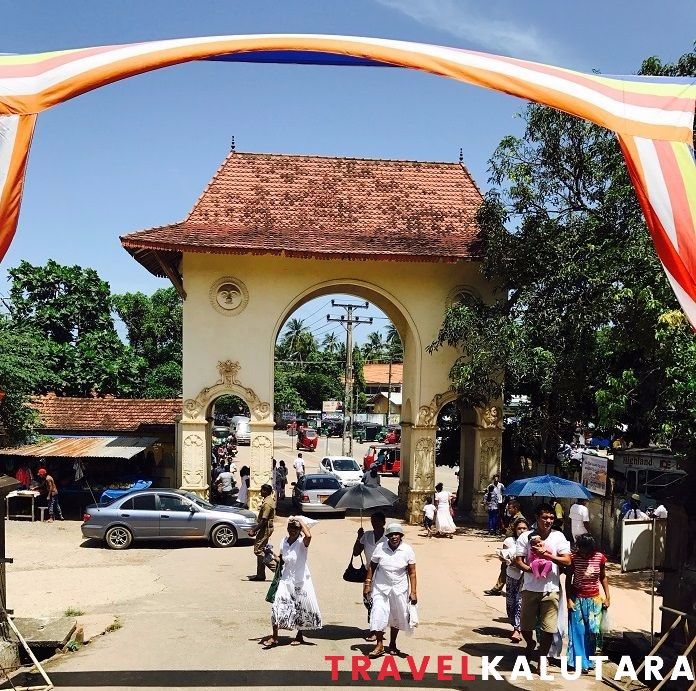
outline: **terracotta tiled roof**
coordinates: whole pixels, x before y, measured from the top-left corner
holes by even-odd
[[[366,364],[362,367],[366,385],[387,384],[389,381],[389,364]],[[403,383],[403,363],[393,363],[391,367],[391,383],[394,385]]]
[[[401,161],[232,152],[227,157],[184,221],[121,236],[122,245],[152,272],[163,276],[162,257],[169,263],[181,252],[282,254],[301,257],[368,259],[403,261],[451,261],[480,257],[475,216],[481,202],[481,194],[466,168],[460,163]],[[161,255],[159,259],[147,255],[156,251]]]
[[[95,398],[60,397],[53,394],[32,398],[31,405],[39,412],[41,429],[55,431],[107,431],[130,432],[139,431],[141,427],[171,425],[182,416],[182,399],[124,399],[111,397]]]

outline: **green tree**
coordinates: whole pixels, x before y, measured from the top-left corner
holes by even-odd
[[[181,396],[182,383],[182,300],[173,287],[156,290],[150,297],[140,292],[112,296],[112,304],[115,311],[126,326],[129,344],[135,356],[144,361],[144,370],[142,395],[149,398],[167,398]]]
[[[542,106],[531,105],[524,111],[525,127],[523,137],[505,137],[490,162],[492,189],[486,196],[478,217],[485,254],[483,272],[501,287],[492,305],[469,298],[449,309],[433,349],[445,343],[459,347],[462,353],[451,372],[452,379],[466,404],[479,404],[501,395],[504,380],[506,394],[527,394],[532,402],[521,426],[523,441],[551,459],[558,440],[576,420],[601,420],[605,425],[626,424],[635,444],[668,440],[676,448],[694,448],[694,381],[693,338],[658,262],[614,135],[606,130]],[[676,64],[693,68],[693,53]],[[657,63],[652,59],[642,69],[654,69]]]
[[[386,328],[386,332],[387,356],[394,362],[403,362],[404,357],[403,346],[399,333],[394,324],[389,323]]]
[[[17,445],[31,441],[38,419],[36,412],[31,408],[29,398],[37,389],[40,382],[49,381],[52,375],[44,366],[47,359],[45,338],[27,328],[18,328],[12,321],[5,317],[0,317],[0,390],[5,394],[0,404],[0,427],[4,432],[4,441],[0,438],[0,442],[10,446]]]
[[[381,333],[377,331],[369,332],[361,350],[364,360],[381,362],[385,358],[387,347],[383,337]]]
[[[140,386],[142,362],[117,336],[112,317],[109,285],[93,270],[76,266],[68,267],[49,260],[45,266],[35,266],[25,261],[8,271],[12,282],[8,306],[12,323],[31,331],[44,340],[44,371],[46,376],[36,381],[35,392],[54,390],[65,395],[84,396],[92,394],[136,395]]]

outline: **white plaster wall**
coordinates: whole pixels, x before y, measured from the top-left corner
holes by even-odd
[[[414,417],[419,407],[449,387],[448,373],[456,355],[452,349],[444,348],[431,356],[424,350],[434,339],[441,324],[447,300],[453,289],[461,285],[472,286],[486,300],[490,295],[490,287],[480,273],[479,264],[474,262],[446,263],[415,263],[300,259],[270,256],[239,255],[217,255],[186,253],[183,258],[183,279],[187,297],[184,306],[184,398],[194,398],[202,388],[213,384],[217,378],[217,361],[229,359],[240,363],[239,381],[253,389],[261,400],[272,402],[273,380],[273,348],[277,331],[296,307],[317,295],[346,292],[371,301],[384,310],[398,328],[406,347],[404,399],[410,398]],[[249,290],[249,301],[245,310],[233,316],[223,315],[211,307],[209,295],[211,285],[222,276],[232,276],[242,281]],[[403,307],[403,314],[396,303]]]

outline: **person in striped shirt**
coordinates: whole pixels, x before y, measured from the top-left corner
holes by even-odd
[[[569,639],[567,654],[569,668],[576,668],[579,664],[585,673],[594,667],[594,663],[589,660],[589,656],[595,655],[597,648],[601,646],[601,620],[610,604],[609,586],[605,567],[607,558],[596,546],[593,536],[587,533],[579,536],[576,541],[576,550],[572,555],[570,584],[567,590],[567,602],[569,614],[568,639]],[[600,584],[604,595],[600,591]]]

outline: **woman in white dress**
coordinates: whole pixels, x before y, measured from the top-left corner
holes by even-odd
[[[245,506],[248,506],[248,494],[250,475],[250,470],[248,466],[243,466],[240,471],[240,486],[237,498],[237,502]]]
[[[385,652],[392,654],[399,654],[396,642],[399,630],[411,633],[412,623],[409,617],[409,603],[415,606],[417,602],[417,586],[415,554],[411,546],[403,542],[404,531],[400,524],[394,523],[386,527],[387,542],[377,544],[371,558],[364,584],[363,595],[365,599],[371,599],[370,628],[376,635],[376,646],[369,654],[369,658],[376,658],[385,654],[384,639],[386,628],[390,627],[390,642]]]
[[[288,520],[288,534],[281,543],[278,568],[282,569],[280,579],[271,611],[272,635],[263,640],[265,648],[278,646],[278,629],[297,630],[297,635],[290,645],[300,645],[304,642],[303,631],[320,629],[322,625],[321,615],[307,562],[308,547],[311,541],[311,534],[309,528],[301,519],[291,516]]]
[[[440,535],[446,535],[451,539],[456,531],[456,527],[451,514],[451,506],[453,495],[449,492],[443,489],[443,484],[439,482],[436,486],[435,503],[437,508],[436,519],[436,532]]]

